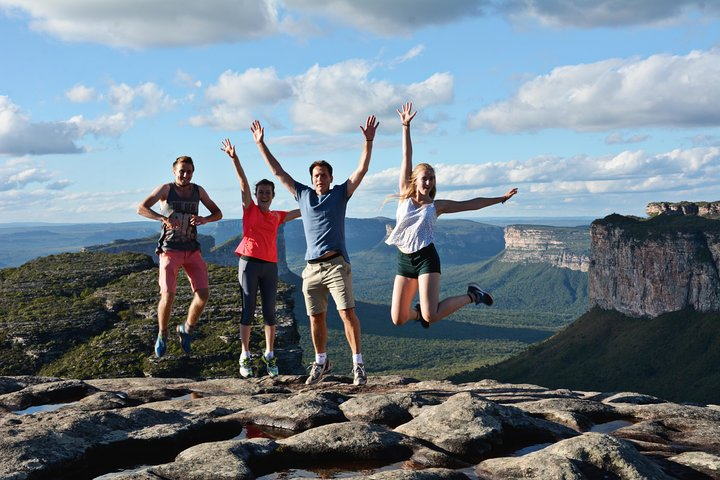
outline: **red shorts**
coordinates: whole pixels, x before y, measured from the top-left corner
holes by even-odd
[[[193,292],[202,289],[207,289],[209,286],[207,266],[202,258],[200,250],[188,251],[169,250],[159,254],[159,285],[162,293],[176,291],[176,283],[177,277],[180,267],[183,267],[188,278]]]

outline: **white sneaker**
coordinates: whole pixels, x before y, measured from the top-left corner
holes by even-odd
[[[253,377],[253,372],[252,365],[250,357],[241,357],[239,361],[240,369],[239,367],[240,375],[244,378]]]

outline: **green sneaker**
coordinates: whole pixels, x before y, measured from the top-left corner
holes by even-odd
[[[252,377],[254,375],[251,361],[251,357],[241,357],[239,361],[239,366],[240,375],[244,378]]]
[[[279,375],[279,371],[278,370],[276,357],[274,356],[268,360],[263,354],[262,357],[262,361],[266,364],[267,372],[270,377],[275,377]]]

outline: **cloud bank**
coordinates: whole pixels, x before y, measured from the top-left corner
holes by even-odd
[[[511,98],[482,108],[468,117],[468,128],[473,129],[486,129],[503,133],[562,128],[578,131],[600,131],[624,128],[673,126],[678,127],[704,127],[720,125],[720,81],[720,48],[707,51],[695,51],[683,56],[660,54],[643,59],[610,59],[594,63],[559,67],[522,85]]]

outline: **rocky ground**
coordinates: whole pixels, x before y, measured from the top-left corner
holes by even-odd
[[[112,478],[126,480],[175,479],[276,479],[299,478],[439,479],[720,479],[720,406],[710,405],[682,405],[635,393],[605,393],[547,389],[539,386],[504,384],[488,380],[474,383],[424,382],[393,376],[371,376],[366,387],[353,386],[349,378],[329,375],[318,386],[304,386],[304,375],[245,380],[227,378],[199,381],[185,379],[129,378],[79,381],[42,377],[0,377],[0,479]]]

